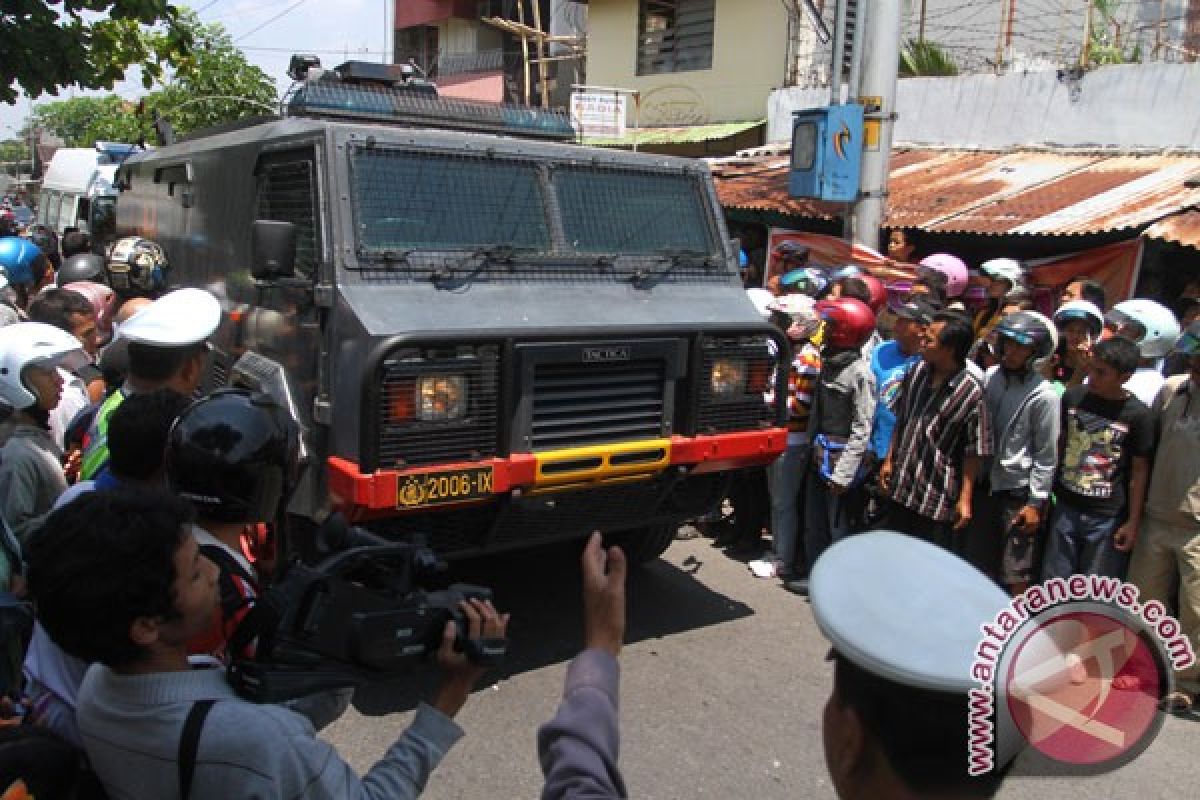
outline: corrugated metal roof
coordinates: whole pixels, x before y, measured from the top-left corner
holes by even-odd
[[[627,128],[625,136],[620,138],[583,138],[583,144],[592,146],[623,147],[631,146],[635,141],[639,145],[699,143],[726,138],[766,124],[766,120],[760,120],[702,125],[669,127],[646,127],[638,129]]]
[[[1184,185],[1200,173],[1200,155],[1125,155],[1032,151],[996,153],[905,148],[892,153],[886,225],[932,231],[995,234],[1075,235],[1137,228],[1200,204],[1200,188]],[[826,218],[839,214],[839,207],[787,196],[788,159],[776,157],[713,161],[720,199],[725,206]]]
[[[1163,219],[1146,229],[1143,234],[1150,238],[1157,238],[1200,249],[1200,211],[1190,210]]]

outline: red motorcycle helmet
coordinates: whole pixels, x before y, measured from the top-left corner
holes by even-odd
[[[888,292],[883,282],[878,278],[873,275],[864,273],[857,276],[857,278],[867,285],[870,292],[870,300],[868,304],[874,314],[878,315],[888,302]]]
[[[856,298],[840,297],[819,301],[815,307],[816,312],[826,323],[825,340],[830,346],[846,349],[859,348],[868,340],[875,328],[875,314],[866,304]]]

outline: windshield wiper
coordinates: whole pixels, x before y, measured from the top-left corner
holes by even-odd
[[[690,250],[681,250],[677,251],[664,251],[659,259],[668,262],[666,266],[656,271],[649,271],[639,268],[633,274],[630,281],[635,289],[648,289],[654,287],[677,267],[682,265],[691,266],[702,266],[707,270],[712,269],[715,265],[709,254],[700,251]]]
[[[431,274],[430,279],[438,289],[457,289],[466,287],[482,272],[488,267],[494,264],[504,264],[512,267],[515,256],[520,252],[531,252],[534,248],[515,248],[510,245],[494,245],[477,249],[454,265],[443,265]],[[455,267],[462,268],[473,258],[480,259],[477,264],[460,278],[455,278]]]
[[[369,260],[377,265],[381,262],[384,269],[390,269],[397,265],[411,266],[409,256],[415,251],[411,250],[370,250],[360,246],[357,251],[357,256],[360,261]]]

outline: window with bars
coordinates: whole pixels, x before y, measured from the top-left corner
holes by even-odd
[[[567,242],[573,250],[583,253],[623,253],[652,254],[672,250],[714,253],[700,181],[694,177],[586,167],[563,167],[555,170],[554,177]]]
[[[360,249],[370,253],[421,248],[432,249],[452,249],[502,245],[539,252],[550,250],[550,230],[534,164],[488,157],[410,152],[377,147],[354,149],[351,154],[352,185],[357,237]]]
[[[310,149],[305,151],[271,155],[260,159],[257,171],[258,180],[257,203],[258,218],[290,222],[296,227],[296,249],[295,270],[297,277],[314,278],[320,258],[319,235],[316,212],[314,155]]]
[[[715,5],[715,0],[639,0],[638,58],[637,75],[646,75],[711,69],[712,64]]]

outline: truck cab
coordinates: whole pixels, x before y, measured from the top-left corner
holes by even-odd
[[[698,161],[578,146],[568,117],[552,112],[443,99],[401,77],[383,84],[355,80],[352,64],[302,79],[284,117],[257,120],[134,155],[119,169],[118,233],[155,239],[169,256],[168,284],[208,287],[226,310],[215,344],[209,386],[273,374],[303,430],[306,466],[289,511],[312,520],[334,507],[392,539],[419,536],[445,556],[484,553],[582,536],[596,529],[612,533],[641,561],[662,553],[680,521],[706,513],[722,499],[729,471],[769,463],[786,447],[783,399],[765,400],[770,380],[786,380],[787,339],[760,318],[744,293],[707,166]]]
[[[38,221],[50,228],[60,235],[72,229],[88,233],[97,244],[112,238],[115,231],[117,191],[113,185],[118,165],[134,151],[134,146],[115,143],[97,142],[94,148],[64,148],[56,151],[48,164],[42,182],[39,199]]]

